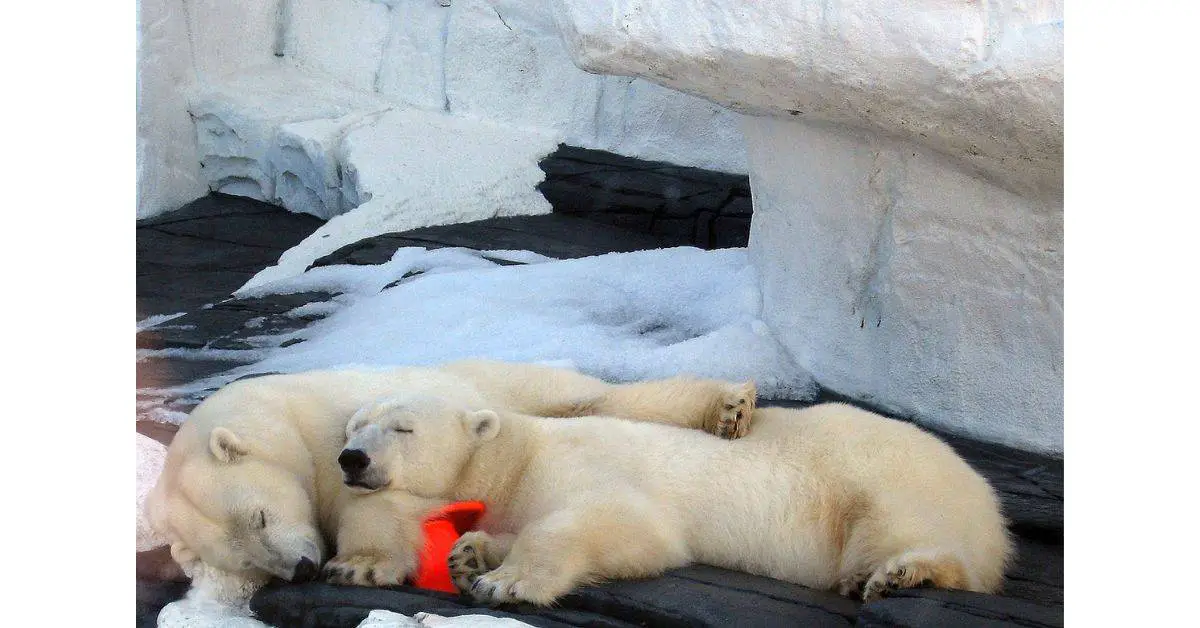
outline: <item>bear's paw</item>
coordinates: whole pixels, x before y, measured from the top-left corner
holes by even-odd
[[[470,592],[477,579],[495,567],[488,565],[485,558],[488,554],[486,546],[490,539],[485,533],[475,531],[466,533],[460,537],[450,552],[447,561],[451,580],[461,593],[466,593]]]
[[[322,570],[322,579],[329,583],[375,587],[397,586],[403,584],[407,574],[413,571],[417,565],[390,558],[359,554],[345,556],[339,555],[329,560]]]

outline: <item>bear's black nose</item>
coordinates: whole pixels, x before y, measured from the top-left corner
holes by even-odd
[[[371,461],[364,451],[356,449],[348,449],[342,451],[338,458],[338,463],[344,471],[351,474],[358,473],[365,469]]]
[[[293,583],[300,583],[310,581],[314,579],[318,571],[315,563],[307,557],[302,557],[296,565],[291,581]]]

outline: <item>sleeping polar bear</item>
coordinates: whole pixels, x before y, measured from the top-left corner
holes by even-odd
[[[753,386],[682,378],[616,386],[571,370],[534,365],[481,360],[456,362],[433,368],[408,367],[373,370],[335,370],[264,376],[233,383],[215,392],[193,410],[170,444],[162,473],[146,501],[147,519],[170,543],[172,556],[190,578],[201,573],[238,583],[235,589],[253,591],[273,576],[296,582],[318,578],[323,560],[336,551],[325,572],[332,582],[377,586],[398,585],[413,572],[423,541],[420,524],[424,516],[445,502],[387,490],[361,496],[345,487],[337,459],[344,446],[346,423],[359,408],[400,392],[434,394],[471,408],[497,407],[543,417],[601,413],[697,428],[731,438],[746,432],[752,404]]]
[[[729,441],[668,426],[592,417],[548,421],[503,410],[472,409],[436,396],[412,395],[359,411],[347,425],[348,447],[370,432],[376,451],[369,469],[392,487],[425,497],[482,500],[489,506],[480,531],[463,535],[448,558],[457,587],[484,603],[524,601],[545,606],[580,584],[606,579],[650,577],[694,561],[771,577],[870,601],[896,588],[929,586],[995,593],[999,588],[1012,548],[994,490],[945,443],[916,427],[843,404],[825,404],[804,409],[760,408],[753,412],[753,427],[744,439]]]

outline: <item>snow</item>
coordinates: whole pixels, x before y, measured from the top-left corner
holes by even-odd
[[[545,177],[537,162],[556,148],[561,137],[554,131],[507,126],[472,118],[394,106],[375,95],[282,61],[236,73],[199,91],[192,100],[205,174],[213,190],[255,198],[328,219],[318,230],[250,280],[242,289],[302,273],[314,260],[365,237],[427,226],[466,222],[499,216],[548,214],[552,207],[535,188]]]
[[[419,612],[410,617],[387,610],[373,610],[358,626],[358,628],[434,628],[438,627],[457,628],[515,628],[528,627],[531,625],[514,619],[476,614],[445,617],[431,613]]]
[[[137,322],[136,329],[138,333],[157,327],[168,321],[184,316],[187,312],[180,312],[176,313],[159,315],[153,315]]]
[[[185,568],[185,572],[191,579],[191,586],[184,598],[167,604],[159,613],[157,624],[159,628],[263,628],[269,625],[252,618],[248,603],[254,593],[266,583],[267,579],[252,579],[211,568],[200,561]]]
[[[246,352],[259,360],[176,391],[197,396],[244,375],[329,368],[433,365],[457,359],[482,358],[567,365],[610,381],[632,381],[686,374],[739,381],[754,379],[763,398],[809,399],[816,392],[812,378],[793,362],[761,320],[757,275],[744,249],[707,251],[685,247],[552,261],[530,254],[507,254],[511,258],[528,257],[538,262],[526,265],[500,265],[486,258],[497,253],[451,248],[432,250],[408,246],[397,250],[389,262],[373,266],[339,265],[314,268],[298,276],[260,285],[247,291],[248,296],[321,290],[342,293],[328,306],[334,313],[298,331],[263,340],[264,348]],[[207,350],[195,350],[195,357],[204,357]],[[222,351],[221,358],[238,352]]]
[[[146,497],[155,484],[165,462],[166,447],[160,443],[139,433],[136,433],[136,458],[137,462],[136,483],[136,546],[138,552],[146,551],[165,545],[166,541],[150,526],[144,515],[143,508]]]

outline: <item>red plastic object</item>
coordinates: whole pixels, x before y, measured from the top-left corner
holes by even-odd
[[[453,593],[459,592],[450,579],[447,563],[448,553],[462,534],[473,529],[486,510],[484,504],[476,501],[454,502],[427,517],[422,526],[426,540],[416,573],[412,580],[413,586]]]

